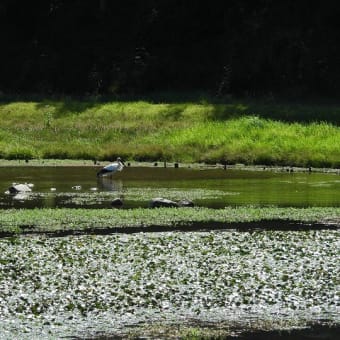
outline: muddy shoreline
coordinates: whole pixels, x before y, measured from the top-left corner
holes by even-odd
[[[297,167],[288,165],[257,165],[235,164],[225,164],[217,163],[213,164],[203,163],[191,163],[169,162],[160,161],[152,162],[148,162],[126,161],[127,167],[136,167],[183,168],[203,170],[215,169],[228,170],[264,171],[285,172],[305,172],[328,173],[332,173],[340,175],[340,169],[336,168]],[[109,160],[105,161],[85,160],[59,159],[50,159],[10,160],[0,159],[0,167],[28,167],[26,166],[35,167],[90,167],[99,168],[111,162]]]

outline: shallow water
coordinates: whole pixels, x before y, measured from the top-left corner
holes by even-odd
[[[113,199],[118,197],[123,199],[125,208],[146,207],[153,197],[163,197],[175,200],[187,199],[191,200],[197,205],[215,208],[222,208],[226,206],[251,205],[262,206],[274,205],[279,206],[304,207],[315,206],[340,207],[340,176],[333,173],[294,173],[267,171],[224,170],[220,169],[202,170],[186,168],[167,168],[129,167],[109,178],[96,179],[97,167],[5,167],[0,169],[0,209],[15,208],[56,207],[109,208]],[[5,193],[13,182],[20,183],[31,183],[35,185],[30,193],[11,195]]]
[[[189,233],[142,233],[49,238],[44,236],[8,238],[0,239],[1,254],[0,273],[1,282],[0,339],[43,339],[79,336],[83,338],[100,334],[119,333],[127,327],[161,321],[180,324],[192,318],[201,322],[226,322],[232,326],[243,327],[262,324],[273,329],[284,327],[293,328],[324,320],[339,325],[339,311],[336,302],[336,280],[339,274],[336,260],[340,234],[334,230],[290,231],[256,230],[248,233],[230,230],[223,233],[218,231]],[[340,207],[340,176],[335,174],[274,172],[270,171],[204,170],[164,168],[129,167],[110,178],[96,179],[96,167],[0,167],[0,209],[16,208],[55,207],[110,208],[112,198],[122,197],[126,208],[141,206],[146,207],[151,199],[159,196],[177,200],[185,198],[192,200],[198,205],[216,208],[241,205],[306,207],[311,206]],[[4,194],[13,182],[34,184],[32,193],[21,195]]]

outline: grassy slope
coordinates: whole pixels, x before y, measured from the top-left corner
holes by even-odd
[[[335,106],[282,105],[261,103],[235,102],[227,104],[203,102],[193,103],[162,103],[154,104],[147,102],[90,102],[68,101],[11,102],[0,104],[0,157],[12,159],[36,158],[111,159],[119,155],[128,159],[141,160],[155,160],[166,159],[170,161],[193,162],[201,161],[212,162],[226,161],[230,163],[267,164],[325,167],[340,167],[340,149],[339,108]]]

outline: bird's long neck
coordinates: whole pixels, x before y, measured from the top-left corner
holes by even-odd
[[[121,161],[118,161],[118,167],[120,170],[123,169],[124,165]]]

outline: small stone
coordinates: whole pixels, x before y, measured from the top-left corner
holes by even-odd
[[[11,194],[15,194],[21,192],[30,192],[32,191],[29,185],[25,184],[13,184],[8,190]]]
[[[182,207],[194,207],[194,203],[192,201],[185,199],[181,200],[178,203],[179,206]]]
[[[175,202],[171,200],[163,198],[153,198],[150,203],[149,205],[151,208],[162,207],[177,207],[179,206],[178,203]]]
[[[116,207],[121,207],[123,205],[123,201],[119,198],[115,198],[111,203],[111,206]]]

